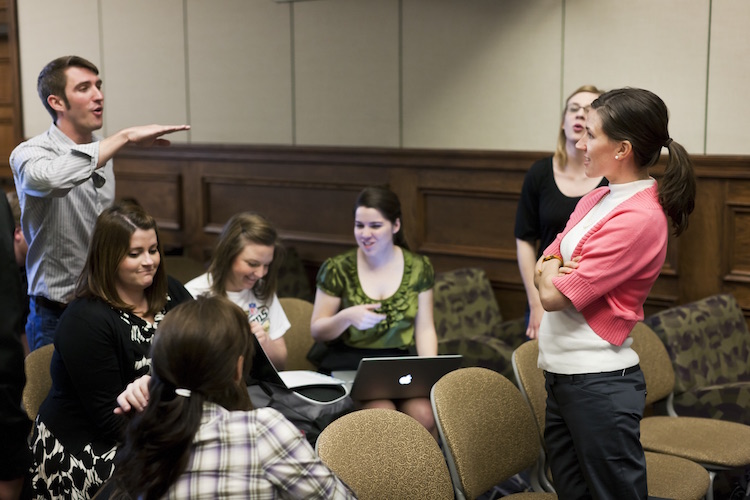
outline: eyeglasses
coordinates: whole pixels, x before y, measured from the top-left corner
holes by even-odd
[[[591,105],[581,106],[577,104],[572,104],[567,107],[567,112],[572,113],[576,113],[582,109],[583,109],[585,113],[589,111],[591,107]]]

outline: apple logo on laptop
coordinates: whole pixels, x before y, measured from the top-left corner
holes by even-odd
[[[401,377],[400,377],[398,381],[400,385],[409,385],[412,381],[412,374],[408,374]]]

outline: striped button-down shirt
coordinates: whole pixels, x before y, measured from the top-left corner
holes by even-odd
[[[275,409],[263,408],[252,411],[229,411],[211,402],[204,403],[201,425],[193,441],[193,448],[187,469],[170,488],[165,498],[172,499],[188,498],[193,499],[275,499],[279,498],[298,499],[348,499],[356,497],[348,488],[320,459],[298,429]]]
[[[21,222],[24,235],[28,243],[26,266],[28,278],[28,294],[40,295],[59,302],[68,302],[84,265],[89,244],[98,215],[114,201],[115,178],[111,159],[103,168],[96,168],[99,156],[98,137],[90,144],[76,144],[53,124],[48,131],[17,146],[10,156],[10,160],[22,213]]]

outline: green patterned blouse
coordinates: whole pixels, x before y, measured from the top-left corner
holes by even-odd
[[[387,318],[368,330],[359,330],[352,326],[339,337],[348,345],[353,347],[378,349],[385,348],[400,348],[405,349],[414,345],[415,321],[418,308],[418,293],[432,289],[434,282],[434,270],[428,258],[403,249],[404,261],[404,271],[401,284],[395,294],[388,298],[380,301],[374,300],[367,296],[362,289],[357,272],[357,248],[343,254],[326,260],[319,270],[316,281],[317,287],[328,295],[341,298],[341,310],[356,305],[380,302],[381,306],[376,312],[387,314]]]

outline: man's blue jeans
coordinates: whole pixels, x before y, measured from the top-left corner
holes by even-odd
[[[29,305],[30,309],[25,328],[30,351],[54,342],[54,335],[59,319],[63,312],[63,309],[52,309],[41,304],[36,297],[31,296]]]

